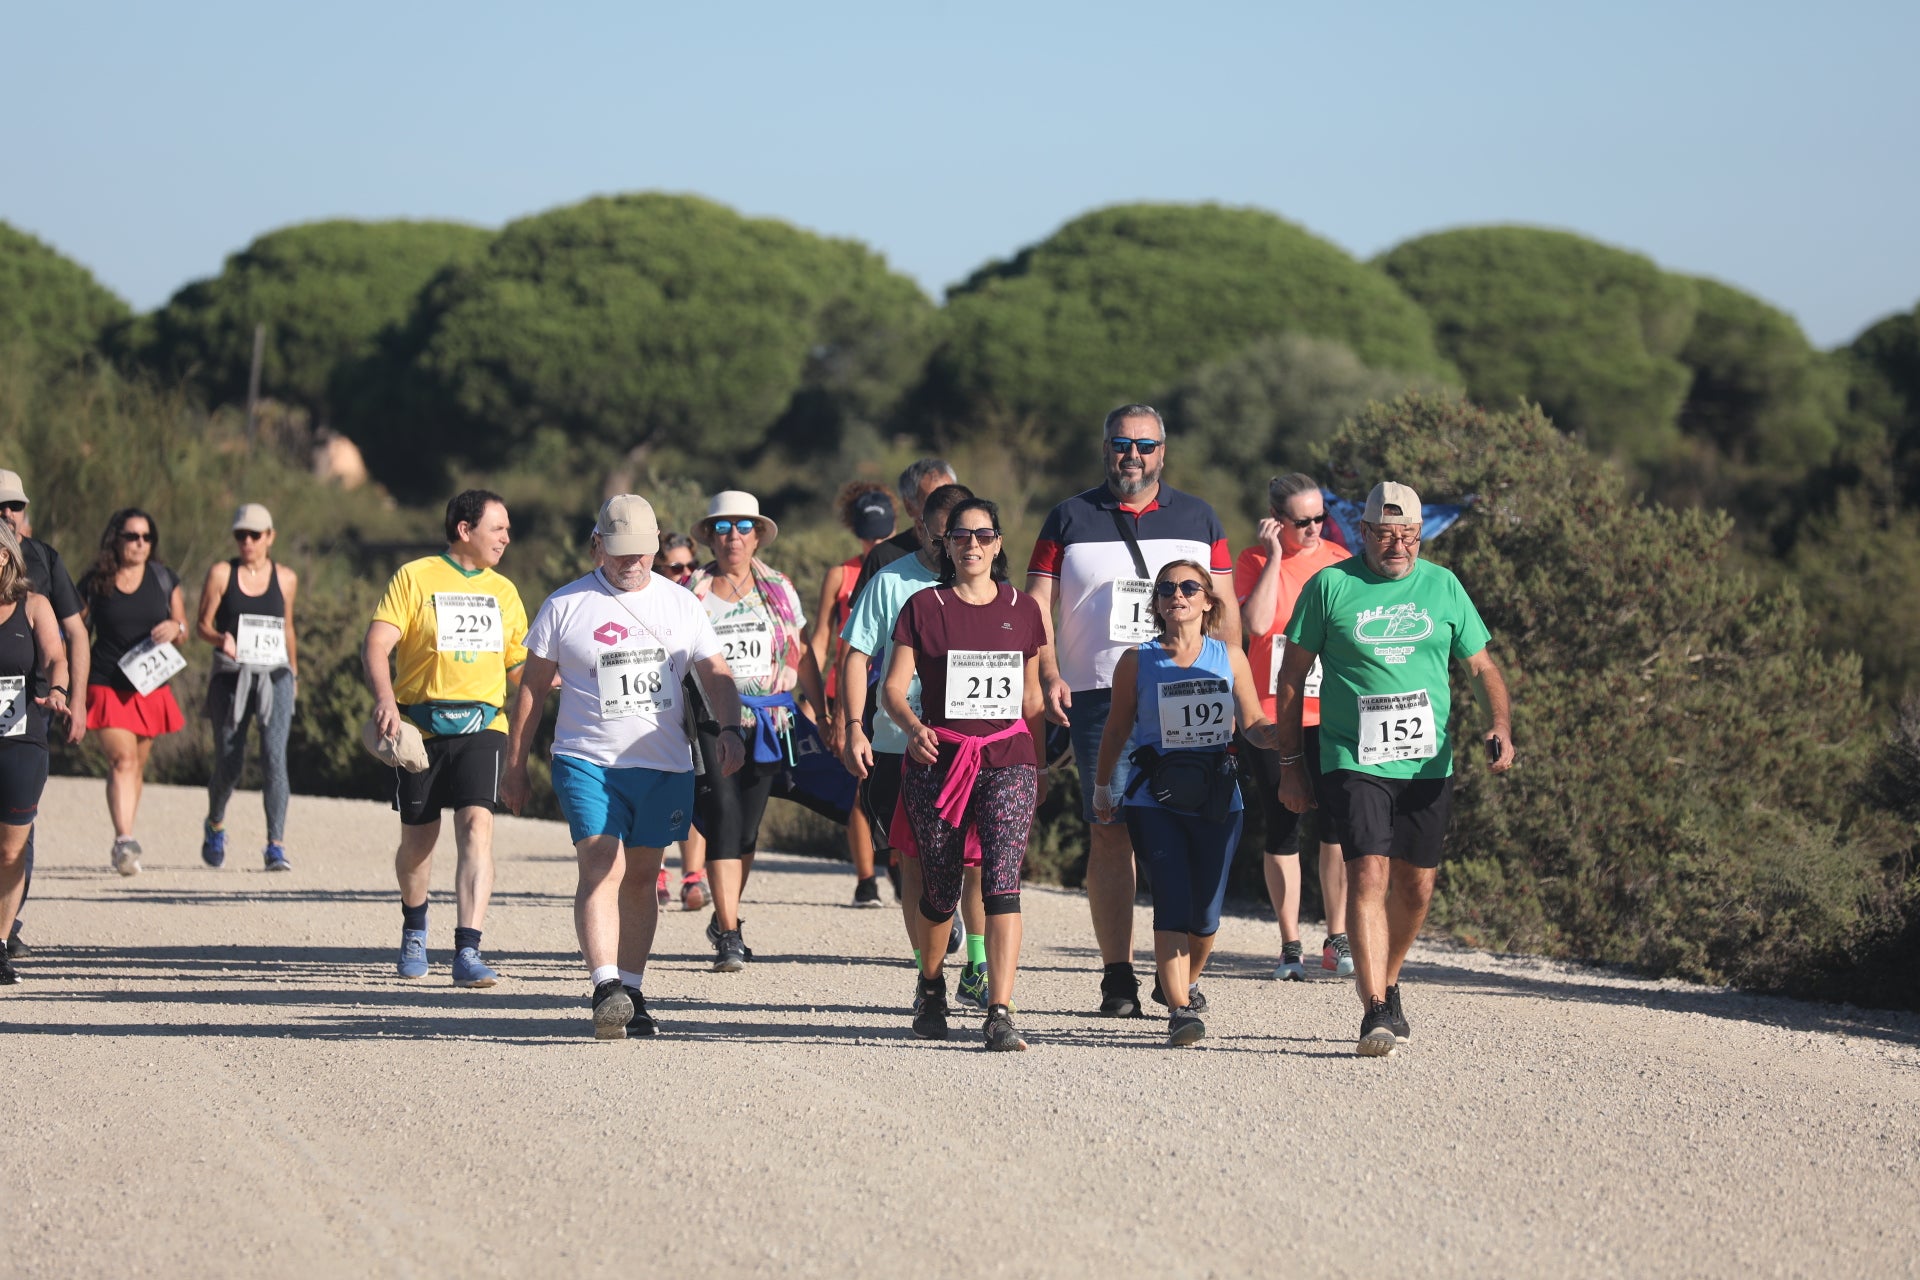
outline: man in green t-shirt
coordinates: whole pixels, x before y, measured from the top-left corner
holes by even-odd
[[[1509,698],[1503,677],[1487,651],[1489,633],[1465,590],[1450,570],[1419,560],[1423,508],[1414,489],[1387,481],[1372,489],[1362,519],[1362,555],[1321,569],[1304,587],[1289,626],[1275,705],[1281,740],[1280,801],[1296,813],[1313,806],[1312,780],[1301,759],[1303,684],[1318,657],[1322,668],[1320,750],[1333,834],[1344,846],[1348,875],[1349,918],[1357,992],[1365,1009],[1357,1053],[1384,1057],[1410,1038],[1399,991],[1400,968],[1426,917],[1440,862],[1453,791],[1449,661],[1464,660],[1493,726],[1485,736],[1492,772],[1502,773],[1513,764]]]

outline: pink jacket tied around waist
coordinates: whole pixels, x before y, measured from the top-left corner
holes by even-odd
[[[1018,721],[1006,728],[986,736],[973,736],[936,726],[931,728],[940,741],[957,744],[958,748],[937,801],[938,814],[948,825],[957,829],[963,824],[973,785],[980,771],[982,754],[986,746],[1030,731],[1025,721]],[[903,789],[889,823],[888,840],[897,850],[910,857],[918,857],[918,844],[907,816]],[[965,826],[965,864],[977,866],[982,858],[977,829],[968,821]],[[910,758],[905,767],[913,767]]]

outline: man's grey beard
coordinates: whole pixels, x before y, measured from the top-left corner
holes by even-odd
[[[1119,470],[1109,474],[1110,486],[1118,495],[1125,497],[1136,496],[1156,481],[1157,477],[1149,474],[1143,467],[1137,477],[1130,476],[1126,471]]]

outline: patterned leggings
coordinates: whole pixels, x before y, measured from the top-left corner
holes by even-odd
[[[981,848],[982,891],[988,915],[1018,913],[1021,871],[1036,807],[1038,770],[1032,764],[980,769],[969,797],[964,819],[974,825]],[[919,765],[909,760],[902,775],[902,798],[919,850],[923,888],[920,910],[929,921],[950,920],[962,894],[965,830],[951,827],[938,815],[937,804],[946,769]]]

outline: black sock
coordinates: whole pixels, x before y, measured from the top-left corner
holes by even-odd
[[[482,932],[478,929],[463,927],[456,927],[454,937],[456,951],[471,947],[478,951],[481,944]]]
[[[409,906],[403,901],[402,905],[403,915],[403,927],[412,930],[425,930],[427,926],[427,919],[429,900],[423,900],[418,906]]]

